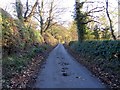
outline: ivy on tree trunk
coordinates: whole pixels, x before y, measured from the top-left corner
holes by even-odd
[[[84,14],[81,10],[83,6],[84,2],[81,2],[80,4],[79,0],[76,0],[75,9],[75,19],[77,26],[78,37],[78,41],[82,42],[82,40],[83,42],[85,37],[84,36],[86,28],[86,23],[85,25],[86,20],[87,16],[86,18],[85,12]]]

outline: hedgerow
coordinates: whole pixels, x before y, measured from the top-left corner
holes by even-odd
[[[106,40],[102,41],[85,41],[81,43],[77,42],[73,42],[73,41],[68,45],[72,46],[70,47],[76,50],[75,51],[79,53],[85,57],[89,57],[91,58],[87,60],[88,62],[96,64],[106,71],[117,74],[120,73],[120,67],[119,69],[120,65],[120,41],[118,40],[115,41],[111,40]]]

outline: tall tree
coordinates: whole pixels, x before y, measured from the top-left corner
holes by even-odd
[[[56,17],[58,17],[62,14],[60,13],[63,13],[65,9],[63,8],[64,9],[60,9],[60,7],[57,7],[59,6],[55,4],[60,0],[56,1],[58,0],[52,0],[49,2],[50,1],[45,2],[45,0],[41,0],[38,4],[38,7],[36,15],[34,16],[39,23],[40,29],[40,31],[41,35],[54,25],[58,23],[58,20],[57,22]]]
[[[22,17],[23,13],[23,6],[20,0],[16,0],[16,6],[17,16],[19,20],[23,20],[23,15]]]
[[[84,24],[86,21],[87,16],[86,18],[86,16],[81,10],[83,6],[84,2],[80,3],[80,0],[76,0],[75,5],[75,20],[77,24],[78,40],[78,41],[82,42],[84,40],[84,36],[85,32],[86,24]]]
[[[29,21],[34,14],[35,14],[36,8],[38,4],[38,0],[35,1],[34,5],[33,5],[31,10],[30,13],[28,13],[29,9],[28,0],[27,0],[26,4],[26,8],[27,8],[24,14],[24,20],[25,22]],[[28,15],[27,16],[27,14],[28,14]]]
[[[38,4],[38,0],[36,0],[36,1],[32,7],[31,11],[30,11],[28,2],[30,1],[28,0],[26,2],[26,10],[24,14],[23,10],[23,6],[21,2],[21,0],[16,0],[16,4],[15,2],[16,6],[17,16],[19,20],[26,22],[28,22],[35,13],[36,8]],[[29,12],[30,12],[30,13],[29,14]]]
[[[109,12],[108,10],[109,6],[108,0],[106,0],[106,13],[109,21],[111,33],[113,39],[116,40],[116,36],[114,34],[113,26],[112,25],[112,21],[110,17]]]
[[[89,6],[89,3],[90,4],[94,4],[94,2],[89,1],[85,0],[82,2],[79,1],[81,0],[76,0],[75,3],[76,1],[75,6],[75,18],[77,26],[78,36],[78,41],[82,42],[83,40],[84,42],[86,29],[88,24],[88,23],[93,22],[100,23],[96,20],[94,19],[98,17],[93,16],[93,13],[97,13],[103,11],[104,10],[104,6],[100,7],[96,6],[98,7],[94,7],[90,9],[88,9],[89,7],[88,5],[87,8],[86,12],[84,8],[84,12],[83,9],[83,5],[86,5],[87,2]]]

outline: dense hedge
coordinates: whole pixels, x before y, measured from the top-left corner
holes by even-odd
[[[91,62],[98,65],[99,66],[106,71],[106,70],[110,72],[113,72],[114,70],[114,73],[120,73],[120,67],[119,69],[120,65],[120,42],[119,40],[115,41],[111,40],[112,41],[108,40],[104,40],[106,41],[85,41],[81,43],[75,42],[73,42],[73,41],[68,44],[76,51],[82,55],[86,56],[84,57],[88,57],[92,58],[88,60],[91,64]]]

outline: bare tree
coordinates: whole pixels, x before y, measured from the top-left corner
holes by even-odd
[[[56,1],[55,0],[51,0],[51,2],[45,2],[44,0],[40,0],[42,1],[38,3],[38,9],[36,15],[34,15],[34,16],[39,23],[40,25],[40,31],[41,35],[49,29],[49,28],[58,23],[59,22],[55,21],[55,18],[60,16],[65,10],[65,8],[58,8],[58,7],[55,3]]]
[[[25,13],[24,14],[24,19],[25,23],[27,20],[28,22],[30,18],[35,14],[36,8],[38,4],[38,0],[36,0],[36,1],[32,7],[32,8],[29,14],[28,13],[29,9],[28,0],[27,0],[26,4],[26,8],[27,8]],[[27,16],[27,14],[28,14],[28,15]]]
[[[108,0],[106,0],[106,13],[109,20],[110,27],[111,33],[113,39],[116,40],[116,36],[114,34],[113,26],[112,25],[112,21],[109,14],[108,9]]]
[[[21,2],[21,0],[16,0],[16,7],[17,15],[18,19],[23,21],[26,22],[30,20],[31,18],[35,13],[36,8],[38,4],[38,0],[36,0],[36,1],[32,7],[31,11],[30,11],[28,2],[30,1],[28,0],[26,2],[26,10],[24,14],[23,11],[23,6]],[[30,12],[30,13],[29,14],[29,12]]]

